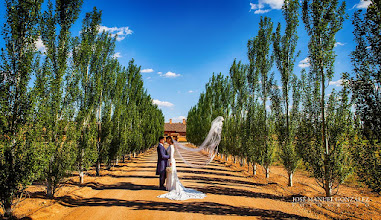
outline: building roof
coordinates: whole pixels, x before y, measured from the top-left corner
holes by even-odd
[[[164,126],[164,131],[181,132],[186,132],[186,124],[180,123],[165,123]]]

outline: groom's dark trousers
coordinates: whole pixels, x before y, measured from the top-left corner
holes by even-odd
[[[167,152],[163,145],[160,142],[157,148],[158,158],[157,165],[156,174],[160,176],[160,187],[164,187],[164,185],[166,177],[166,173],[167,161],[169,158],[170,157]]]

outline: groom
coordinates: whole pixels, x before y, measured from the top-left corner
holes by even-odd
[[[158,158],[157,164],[156,175],[161,175],[159,176],[160,182],[160,189],[164,189],[165,191],[164,182],[165,184],[166,172],[167,162],[170,156],[168,154],[165,148],[164,147],[164,137],[160,136],[162,137],[159,137],[159,143],[157,148]]]

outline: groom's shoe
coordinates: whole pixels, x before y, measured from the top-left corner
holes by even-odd
[[[163,186],[160,186],[159,189],[161,190],[165,190],[167,189]]]

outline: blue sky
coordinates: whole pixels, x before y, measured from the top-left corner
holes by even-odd
[[[141,66],[145,87],[162,110],[167,121],[171,118],[175,121],[180,121],[186,116],[189,109],[197,103],[199,96],[212,74],[221,72],[227,76],[231,64],[235,58],[247,63],[247,41],[256,35],[260,16],[269,16],[274,23],[274,29],[279,21],[284,28],[283,16],[280,9],[284,0],[194,0],[190,1],[176,0],[85,0],[80,16],[72,30],[74,36],[78,35],[81,28],[81,22],[86,12],[91,12],[94,6],[103,11],[102,20],[102,28],[113,33],[118,33],[119,38],[116,45],[116,55],[122,65],[127,66],[130,59],[134,58],[136,64]],[[335,67],[336,72],[329,90],[333,88],[340,89],[338,81],[342,72],[351,72],[351,65],[349,55],[354,48],[351,19],[353,13],[359,8],[366,8],[368,4],[365,0],[348,0],[347,5],[347,12],[350,18],[345,21],[343,29],[339,32],[336,39],[339,43],[335,49],[337,56]],[[299,30],[299,41],[298,48],[302,51],[297,61],[299,65],[295,65],[295,73],[299,74],[303,66],[308,68],[308,63],[304,65],[300,62],[306,59],[308,38],[301,20],[300,19]],[[0,21],[4,23],[5,9],[3,3],[0,7]],[[1,39],[0,46],[5,45]],[[44,46],[39,44],[41,50]],[[274,64],[274,72],[277,72]]]

